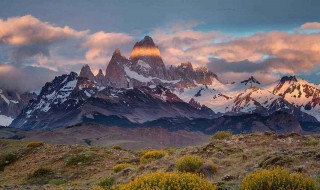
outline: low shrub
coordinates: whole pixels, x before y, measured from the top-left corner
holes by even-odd
[[[287,170],[279,168],[273,168],[275,169],[268,170],[264,169],[256,171],[248,175],[242,180],[241,185],[241,190],[316,190],[316,182],[306,175],[299,173],[291,173]]]
[[[99,183],[98,185],[103,188],[108,190],[109,188],[110,190],[115,181],[115,177],[114,176],[110,176],[110,177],[102,179]]]
[[[130,167],[131,165],[132,164],[125,163],[121,163],[120,164],[116,164],[116,165],[112,167],[114,168],[112,168],[114,172],[119,172],[126,168]]]
[[[18,158],[19,157],[15,154],[11,153],[3,155],[0,156],[0,171],[3,171],[5,167],[6,166],[15,162]]]
[[[176,164],[176,168],[178,171],[185,172],[190,172],[192,173],[197,172],[202,165],[203,163],[202,159],[198,156],[188,155],[186,155],[181,158],[180,158]]]
[[[115,145],[111,148],[117,150],[122,150],[122,147],[118,145]]]
[[[288,166],[292,164],[295,161],[294,158],[286,155],[271,155],[273,156],[269,156],[262,161],[259,165],[260,167],[265,168],[273,167],[278,166]]]
[[[82,164],[86,164],[91,163],[94,159],[95,155],[88,155],[82,154],[80,155],[76,155],[68,156],[65,160],[65,165],[68,166],[73,166]]]
[[[26,147],[33,148],[39,147],[44,145],[44,143],[42,142],[38,142],[34,141],[36,142],[30,142],[26,145],[28,146]]]
[[[307,139],[309,140],[305,143],[306,145],[307,146],[315,146],[319,145],[320,141],[317,139],[313,139],[315,138],[311,139]]]
[[[48,168],[42,168],[42,167],[36,170],[31,174],[30,174],[28,178],[30,183],[35,184],[47,184],[50,180],[54,178],[54,174],[55,174],[53,170]]]
[[[216,132],[213,136],[212,134],[211,140],[222,140],[228,138],[230,138],[232,135],[232,133],[228,131],[220,131]]]
[[[127,184],[120,186],[119,190],[139,190],[162,189],[166,189],[179,190],[177,189],[184,190],[216,190],[217,188],[215,185],[211,184],[206,180],[194,174],[187,173],[169,172],[156,172],[158,173],[146,174],[144,175],[136,178],[132,181]]]
[[[153,150],[155,151],[151,151],[147,152],[141,156],[140,161],[140,162],[145,163],[153,161],[161,158],[165,156],[166,154],[167,156],[167,152],[159,150]]]

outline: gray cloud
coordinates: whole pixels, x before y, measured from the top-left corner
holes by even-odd
[[[43,86],[46,82],[51,81],[53,78],[62,73],[52,71],[44,68],[40,68],[28,66],[28,67],[23,68],[12,66],[13,65],[0,64],[0,88],[5,89],[21,92],[24,92],[30,90],[34,90],[38,89]]]

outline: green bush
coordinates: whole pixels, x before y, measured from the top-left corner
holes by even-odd
[[[65,165],[68,166],[73,166],[82,164],[86,164],[91,163],[94,159],[95,155],[91,155],[79,154],[81,155],[76,155],[68,156],[65,160]]]
[[[108,190],[111,189],[111,188],[115,181],[115,177],[113,176],[110,177],[102,179],[98,185],[103,188]]]
[[[126,168],[130,167],[131,166],[133,165],[126,163],[121,163],[119,164],[115,164],[117,165],[113,166],[113,171],[115,172],[119,172]]]
[[[197,172],[202,165],[203,163],[202,159],[198,156],[188,155],[186,155],[181,158],[180,158],[176,164],[176,168],[178,171],[185,172],[190,172],[192,173]]]
[[[161,158],[165,156],[166,154],[167,156],[167,152],[159,150],[153,150],[155,151],[151,151],[147,152],[141,156],[140,161],[140,162],[145,163],[153,161]]]
[[[293,157],[285,155],[272,155],[274,156],[269,156],[262,161],[259,165],[260,167],[265,168],[273,167],[278,166],[288,166],[292,164],[295,161]]]
[[[132,181],[130,183],[120,186],[119,190],[153,190],[151,189],[157,190],[155,189],[167,190],[171,189],[172,190],[217,190],[217,187],[215,185],[211,184],[206,180],[194,174],[187,173],[169,172],[156,172],[158,173],[146,174],[144,175],[136,178]]]
[[[228,138],[230,138],[232,135],[232,133],[228,131],[220,131],[216,132],[213,136],[212,134],[211,140],[222,140]]]
[[[265,169],[256,171],[250,174],[243,179],[241,183],[241,190],[316,190],[316,182],[310,178],[310,177],[300,173],[291,173],[287,170],[279,168],[274,168],[276,169],[267,170]]]
[[[35,184],[47,184],[50,180],[54,178],[54,174],[55,174],[53,170],[48,168],[42,168],[42,167],[36,170],[31,174],[30,174],[28,178],[30,183]]]
[[[15,162],[18,158],[19,157],[15,154],[11,153],[3,155],[0,156],[0,171],[3,171],[5,167],[6,166]]]

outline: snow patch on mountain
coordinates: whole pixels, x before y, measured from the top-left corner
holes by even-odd
[[[10,117],[4,115],[0,115],[0,126],[9,126],[12,122],[14,119]]]

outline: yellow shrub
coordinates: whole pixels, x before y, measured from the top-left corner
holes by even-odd
[[[300,173],[291,173],[287,170],[279,168],[274,168],[276,169],[266,170],[265,169],[256,171],[250,174],[243,179],[241,185],[241,190],[275,190],[273,189],[282,190],[316,190],[316,182],[310,178],[310,177]]]
[[[132,164],[125,163],[121,163],[119,164],[115,164],[117,165],[113,166],[113,171],[115,172],[119,172],[126,168],[130,167],[131,165]]]
[[[180,158],[176,164],[176,168],[178,171],[185,172],[193,172],[191,173],[197,172],[202,165],[203,163],[202,159],[198,156],[186,155],[181,158]]]
[[[211,140],[222,140],[228,138],[232,136],[232,133],[228,131],[219,131],[215,133],[211,138]]]
[[[105,189],[100,186],[94,186],[94,187],[89,190],[103,190]]]
[[[145,162],[150,162],[161,158],[165,156],[166,154],[167,156],[167,152],[159,150],[153,150],[155,151],[150,151],[142,155],[140,159],[140,162],[147,163]]]
[[[42,146],[45,144],[42,142],[38,142],[34,141],[36,142],[30,142],[27,144],[27,148],[28,147],[34,148]]]
[[[217,190],[217,187],[215,185],[211,184],[206,180],[194,174],[187,173],[169,172],[156,172],[158,173],[146,174],[145,175],[135,178],[134,180],[127,184],[120,186],[119,190],[142,190],[159,189],[186,190]]]

